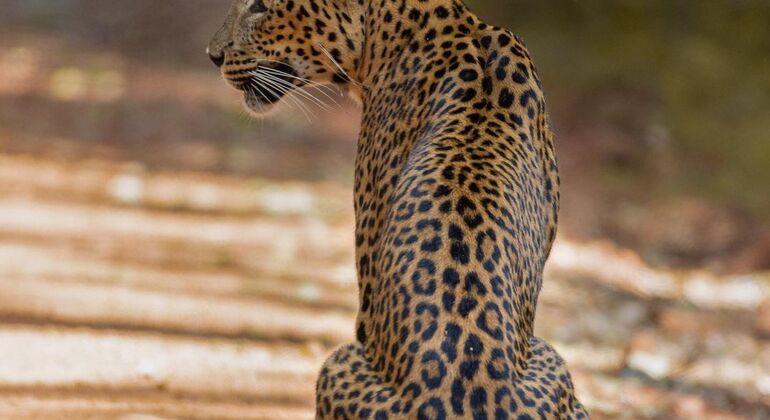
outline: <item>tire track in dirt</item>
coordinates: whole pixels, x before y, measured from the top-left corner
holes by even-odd
[[[0,416],[10,413],[24,417],[24,413],[45,418],[44,413],[69,407],[73,419],[80,412],[96,417],[100,414],[126,414],[181,415],[185,418],[220,417],[211,413],[220,412],[221,417],[245,418],[281,418],[268,416],[269,407],[280,408],[276,412],[301,413],[306,419],[313,407],[313,382],[324,352],[318,348],[214,339],[203,341],[158,335],[109,331],[99,332],[82,328],[3,326],[0,330],[0,379]]]
[[[246,300],[230,298],[192,296],[144,291],[119,285],[89,285],[51,282],[36,280],[19,281],[12,278],[2,278],[0,282],[0,318],[26,320],[39,324],[47,322],[64,325],[82,325],[105,329],[113,328],[122,330],[161,331],[177,335],[247,338],[296,342],[311,341],[334,343],[352,338],[353,317],[349,314],[312,311],[297,305],[290,306],[256,298]]]
[[[36,245],[7,244],[0,247],[0,278],[15,279],[19,281],[41,279],[55,283],[102,285],[119,285],[152,292],[180,294],[190,296],[223,297],[248,301],[255,297],[260,297],[275,303],[298,306],[308,309],[344,312],[354,312],[356,307],[356,292],[354,284],[344,285],[335,283],[330,280],[319,280],[323,273],[304,274],[285,270],[265,270],[258,272],[240,272],[232,269],[202,270],[176,269],[126,261],[113,261],[67,250],[53,250],[41,243]]]
[[[174,212],[175,204],[151,201],[139,208],[104,204],[111,199],[97,183],[90,183],[85,192],[71,189],[78,177],[64,171],[16,171],[28,162],[0,171],[0,414],[0,418],[120,418],[137,414],[166,418],[216,418],[295,419],[312,418],[314,382],[318,368],[332,345],[351,339],[356,296],[353,278],[353,266],[346,226],[320,215],[296,212],[294,216],[277,218],[260,205],[269,198],[231,181],[228,194],[249,193],[237,208]],[[161,181],[170,186],[190,185],[189,181],[170,178]],[[33,186],[26,190],[24,172]]]

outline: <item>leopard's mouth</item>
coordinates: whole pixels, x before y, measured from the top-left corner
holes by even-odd
[[[255,77],[250,77],[241,83],[238,89],[243,92],[243,96],[246,107],[255,112],[261,112],[267,110],[273,105],[280,101],[287,91],[272,89],[266,84],[261,82]]]
[[[240,70],[237,75],[229,75],[228,81],[234,88],[243,92],[244,103],[247,109],[258,115],[268,112],[284,97],[304,84],[290,65],[280,62],[262,63],[248,70]]]

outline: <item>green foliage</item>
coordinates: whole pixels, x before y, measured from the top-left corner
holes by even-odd
[[[770,2],[759,0],[717,0],[705,2],[692,0],[541,1],[536,5],[522,1],[505,2],[476,0],[467,2],[495,23],[512,28],[527,40],[539,66],[553,105],[562,113],[580,113],[599,108],[606,88],[621,89],[630,99],[641,96],[649,106],[638,109],[636,117],[649,127],[662,127],[665,140],[666,160],[670,166],[656,187],[660,194],[691,194],[734,203],[770,219],[770,199],[767,192],[770,181]],[[650,147],[644,161],[658,159],[660,150]],[[661,171],[660,164],[650,164],[646,171]],[[641,177],[656,176],[640,172]]]

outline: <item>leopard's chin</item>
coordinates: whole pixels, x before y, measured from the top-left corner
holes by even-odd
[[[255,90],[243,90],[243,103],[246,110],[252,115],[256,117],[263,117],[272,113],[277,107],[277,105],[281,98],[280,96],[271,96]]]

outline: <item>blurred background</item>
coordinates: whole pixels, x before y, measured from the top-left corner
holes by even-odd
[[[240,107],[238,94],[227,89],[203,51],[229,6],[227,0],[0,0],[0,418],[117,418],[143,415],[164,418],[312,418],[314,377],[322,361],[339,343],[352,340],[356,298],[353,251],[352,176],[359,111],[345,98],[308,118],[289,104],[268,120],[254,121]],[[764,0],[474,1],[467,2],[490,22],[511,28],[526,39],[544,81],[557,132],[564,187],[561,235],[549,264],[538,315],[537,333],[552,342],[569,362],[579,394],[595,418],[770,418],[770,40],[770,3]]]

